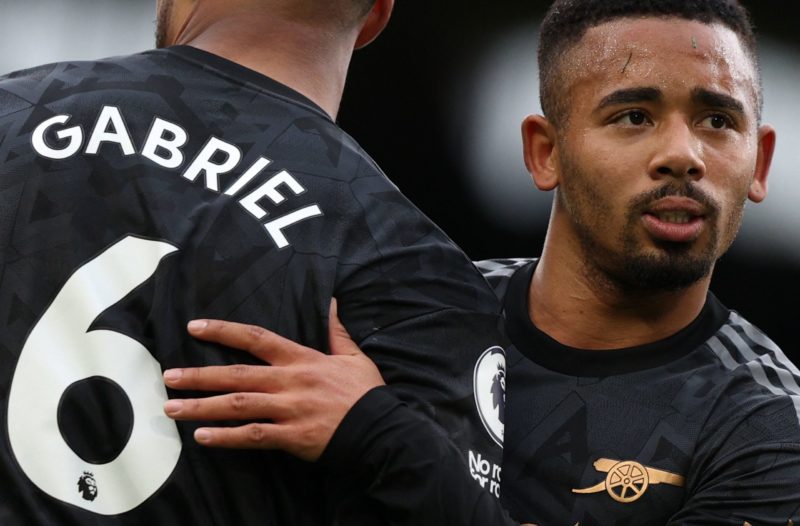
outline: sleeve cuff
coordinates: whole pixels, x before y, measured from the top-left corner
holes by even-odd
[[[386,386],[380,386],[370,390],[352,407],[341,422],[319,460],[320,464],[335,470],[341,469],[368,468],[364,463],[373,444],[381,442],[380,437],[391,430],[394,418],[404,405],[400,400],[390,393]]]

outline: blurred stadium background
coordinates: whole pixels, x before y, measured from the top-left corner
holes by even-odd
[[[386,171],[390,178],[473,258],[537,256],[541,248],[552,196],[539,193],[531,183],[522,161],[518,126],[525,115],[539,111],[535,53],[537,24],[549,2],[540,0],[505,0],[496,3],[477,0],[398,0],[393,22],[381,38],[356,54],[339,118],[341,125],[355,137]],[[726,303],[762,328],[800,365],[800,351],[794,325],[798,320],[800,285],[800,152],[800,67],[799,2],[749,0],[744,2],[750,8],[759,33],[766,102],[764,120],[778,128],[778,143],[768,199],[759,206],[749,205],[740,237],[717,267],[712,289]],[[88,59],[152,48],[156,0],[0,0],[0,71],[5,72],[63,59]]]

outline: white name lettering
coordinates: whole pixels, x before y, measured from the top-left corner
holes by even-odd
[[[253,192],[240,200],[241,205],[257,218],[261,219],[268,213],[258,205],[258,201],[264,197],[268,197],[276,205],[282,203],[286,198],[276,190],[279,185],[285,185],[296,195],[304,194],[305,190],[296,180],[292,175],[285,171],[281,171],[263,184]]]
[[[117,107],[106,106],[102,110],[90,137],[85,153],[90,154],[97,154],[102,143],[106,142],[115,143],[119,145],[124,155],[128,156],[134,154],[135,150],[120,113]],[[112,129],[108,130],[110,124]]]
[[[317,205],[311,205],[271,221],[264,225],[267,231],[276,244],[278,248],[284,248],[290,244],[282,232],[283,229],[306,219],[323,215],[321,211]]]
[[[47,158],[58,160],[67,159],[79,151],[82,145],[83,137],[83,133],[81,128],[77,126],[57,131],[56,134],[57,138],[61,140],[68,139],[68,143],[64,148],[58,149],[50,148],[43,137],[52,126],[65,124],[69,121],[70,117],[66,115],[59,115],[46,120],[37,126],[32,135],[32,142],[34,150],[40,155]]]
[[[177,168],[183,164],[184,158],[181,148],[185,145],[188,140],[188,135],[182,128],[174,124],[156,117],[142,149],[142,155],[163,167],[171,169]],[[159,155],[159,150],[166,152],[168,156]],[[165,134],[172,135],[171,139],[167,138]]]
[[[250,168],[225,191],[225,195],[233,196],[238,193],[258,175],[262,171],[272,162],[272,161],[261,156]]]
[[[192,182],[198,177],[200,173],[205,172],[205,185],[207,189],[219,192],[219,181],[218,176],[231,171],[238,165],[241,159],[241,152],[237,147],[214,137],[212,137],[206,144],[182,176]],[[221,163],[215,163],[211,160],[220,153],[224,154],[227,158]]]
[[[220,193],[220,176],[233,172],[241,163],[243,155],[238,147],[215,137],[210,137],[182,174],[183,179],[194,182],[202,175],[205,189]],[[143,157],[166,169],[177,170],[183,166],[186,156],[183,150],[189,140],[187,132],[177,124],[155,117],[138,153]],[[85,137],[81,126],[64,127],[72,117],[68,115],[57,115],[40,123],[32,133],[32,145],[37,154],[43,157],[56,160],[64,160],[78,153],[83,147]],[[237,202],[257,220],[268,218],[272,206],[283,205],[293,197],[302,195],[307,191],[297,179],[286,170],[281,170]],[[88,155],[97,155],[106,143],[115,144],[124,156],[136,155],[137,151],[120,109],[113,106],[103,106],[89,136],[84,152]],[[324,215],[319,206],[315,204],[300,207],[264,222],[262,226],[279,250],[291,245],[285,233],[286,229],[303,221]],[[273,161],[262,156],[254,162],[225,189],[224,196],[235,198],[249,186]],[[64,144],[48,144],[46,137],[52,134]]]

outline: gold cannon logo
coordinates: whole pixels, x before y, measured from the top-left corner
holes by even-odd
[[[605,491],[616,501],[622,503],[631,503],[642,497],[650,485],[665,483],[680,487],[684,486],[685,480],[683,476],[646,466],[634,461],[621,461],[612,459],[602,458],[594,462],[594,468],[600,472],[607,473],[605,480],[591,487],[582,489],[572,489],[572,493],[583,494],[590,494]]]

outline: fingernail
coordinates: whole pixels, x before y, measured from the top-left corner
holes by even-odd
[[[179,400],[169,400],[164,404],[164,409],[167,414],[173,414],[178,412],[182,409],[183,405],[183,401]]]
[[[194,434],[195,440],[200,443],[206,443],[210,441],[211,437],[211,433],[207,430],[201,428],[196,430]]]
[[[182,377],[183,373],[182,369],[171,369],[164,371],[163,376],[166,381],[170,382],[174,382],[178,380]]]
[[[206,328],[209,323],[205,320],[191,320],[187,325],[188,331],[200,331]]]

